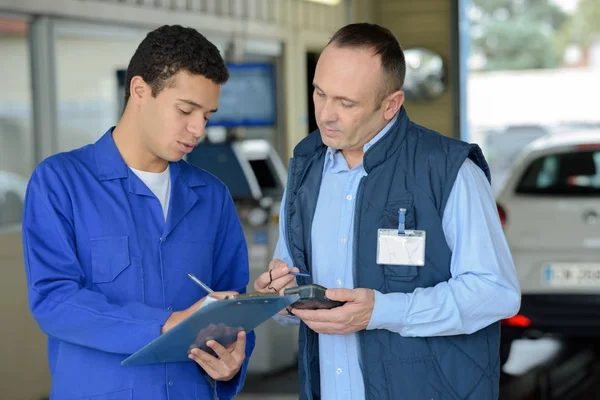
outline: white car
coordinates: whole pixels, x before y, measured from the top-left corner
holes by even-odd
[[[514,260],[522,292],[521,308],[517,316],[502,322],[502,361],[507,359],[511,341],[528,332],[547,333],[581,337],[600,337],[600,129],[548,135],[533,142],[520,153],[505,185],[497,198],[498,210]]]

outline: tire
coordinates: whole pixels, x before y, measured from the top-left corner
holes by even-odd
[[[512,344],[513,339],[502,339],[500,345],[500,365],[502,368],[508,359],[510,352]]]

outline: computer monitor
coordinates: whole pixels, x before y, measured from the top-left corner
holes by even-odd
[[[229,80],[222,86],[220,96],[218,111],[210,119],[206,126],[219,126],[231,128],[236,127],[251,127],[272,126],[276,124],[277,109],[275,76],[273,64],[269,63],[227,63],[230,76]]]
[[[287,174],[286,169],[279,156],[268,141],[260,139],[223,143],[203,143],[197,146],[187,157],[187,161],[211,173],[220,179],[228,188],[233,198],[237,200],[248,199],[260,200],[264,197],[281,198],[287,182]]]

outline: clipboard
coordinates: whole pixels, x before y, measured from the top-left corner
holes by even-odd
[[[125,366],[130,365],[191,361],[188,357],[188,352],[193,348],[198,348],[213,354],[213,350],[206,346],[206,342],[211,339],[215,340],[226,347],[235,342],[239,331],[250,332],[277,313],[299,299],[298,295],[275,296],[271,295],[256,295],[215,301],[200,308],[190,316],[168,331],[122,361],[121,365]]]

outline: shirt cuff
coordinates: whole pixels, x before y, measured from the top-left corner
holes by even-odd
[[[275,314],[272,318],[279,324],[285,326],[298,325],[300,324],[300,320],[297,316],[287,315]]]
[[[144,332],[139,332],[134,335],[136,342],[139,343],[136,347],[138,348],[131,353],[138,351],[149,343],[161,336],[161,332],[164,325],[169,318],[173,312],[171,311],[160,309],[153,309],[152,311],[154,319],[154,322],[146,327],[140,326]]]
[[[371,318],[366,330],[385,329],[396,332],[399,332],[405,324],[406,312],[408,308],[408,295],[403,293],[394,293],[382,294],[381,292],[374,290],[374,306]]]
[[[256,337],[254,331],[252,331],[247,333],[247,339],[245,353],[246,356],[239,372],[229,381],[216,381],[215,384],[216,395],[219,400],[232,400],[241,392],[245,382],[249,362],[253,351],[255,347],[255,341]]]
[[[241,390],[244,384],[247,367],[249,360],[245,360],[240,370],[231,380],[227,381],[216,381],[215,383],[217,398],[220,400],[230,400],[234,399]]]

